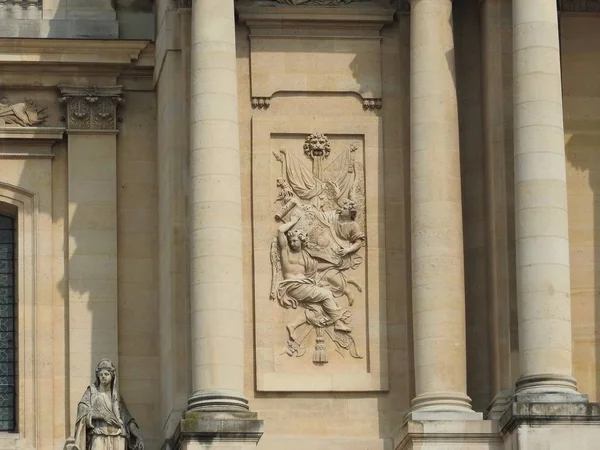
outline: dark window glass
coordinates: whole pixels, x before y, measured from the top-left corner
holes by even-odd
[[[16,403],[17,347],[16,320],[17,314],[15,277],[16,263],[16,243],[15,218],[0,214],[0,431],[16,431]]]

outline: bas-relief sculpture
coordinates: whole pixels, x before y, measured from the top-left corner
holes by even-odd
[[[67,449],[72,450],[144,450],[144,443],[136,423],[119,394],[116,369],[113,363],[107,359],[102,359],[98,364],[95,371],[95,381],[87,388],[78,405],[74,437],[67,442]]]
[[[33,101],[28,99],[20,103],[11,104],[9,100],[5,97],[0,98],[0,127],[29,127],[36,126],[43,123],[47,118],[45,111],[46,108],[39,108]]]
[[[319,364],[328,362],[326,337],[332,342],[338,352],[348,352],[353,358],[362,358],[352,335],[352,307],[355,301],[354,289],[360,294],[363,288],[351,278],[351,271],[355,270],[363,263],[363,257],[359,254],[366,244],[366,237],[363,231],[365,215],[364,178],[362,165],[354,160],[354,153],[359,147],[354,144],[335,157],[329,165],[324,164],[331,158],[331,146],[327,137],[319,133],[309,135],[304,144],[304,156],[312,163],[312,170],[308,169],[297,157],[283,149],[274,157],[282,164],[282,176],[277,182],[279,194],[276,200],[282,209],[274,217],[280,223],[277,234],[271,245],[272,283],[270,298],[286,309],[302,309],[293,321],[287,324],[288,339],[284,351],[290,356],[303,356],[306,351],[305,342],[315,330],[315,348],[312,361]]]

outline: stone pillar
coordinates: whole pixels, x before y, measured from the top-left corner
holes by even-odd
[[[519,335],[519,356],[521,376],[517,383],[517,394],[558,392],[575,394],[576,382],[572,374],[569,250],[566,177],[559,39],[556,1],[552,0],[513,0],[514,124],[517,288]]]
[[[236,56],[233,0],[196,0],[192,6],[190,141],[190,222],[192,379],[193,394],[189,401],[189,409],[218,406],[248,410],[247,401],[243,395],[244,379],[244,332],[242,291],[241,195]]]
[[[109,358],[118,366],[117,289],[117,126],[116,107],[121,101],[121,86],[103,87],[60,86],[60,101],[66,105],[65,111],[68,139],[68,217],[69,343],[69,372],[71,399],[71,429],[73,429],[78,400],[93,376],[95,365],[102,358]]]
[[[412,241],[412,287],[416,398],[412,402],[414,419],[419,411],[451,411],[476,416],[471,409],[471,400],[466,394],[466,348],[464,271],[458,117],[455,77],[451,0],[411,0],[411,195]]]
[[[192,5],[190,54],[190,203],[189,207],[191,359],[193,392],[188,401],[188,407],[175,438],[175,447],[196,450],[212,448],[217,444],[224,449],[254,447],[262,435],[263,425],[249,409],[244,393],[244,330],[242,268],[242,240],[241,183],[238,120],[237,69],[233,0],[193,0]]]

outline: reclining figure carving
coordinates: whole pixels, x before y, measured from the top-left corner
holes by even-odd
[[[32,127],[41,124],[46,120],[47,116],[45,112],[45,108],[41,109],[31,100],[26,100],[23,102],[10,105],[9,100],[5,97],[2,98],[0,98],[0,127]]]

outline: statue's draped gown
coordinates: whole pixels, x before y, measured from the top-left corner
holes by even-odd
[[[116,378],[112,383],[112,391],[102,392],[98,391],[99,381],[98,378],[95,383],[87,388],[78,405],[75,436],[76,445],[79,450],[132,450],[135,438],[129,434],[129,425],[133,420],[124,403],[118,395]],[[120,426],[111,425],[104,419],[92,418],[97,415],[115,420]]]

